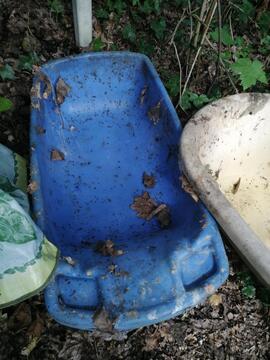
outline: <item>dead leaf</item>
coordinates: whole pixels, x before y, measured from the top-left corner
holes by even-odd
[[[103,308],[97,310],[93,316],[93,321],[96,328],[101,331],[108,332],[112,332],[114,323],[112,319],[110,317],[108,313],[104,307],[101,307]]]
[[[29,357],[29,356],[33,350],[34,350],[37,345],[39,341],[39,339],[37,338],[32,338],[26,347],[24,347],[21,351],[21,355]]]
[[[40,338],[45,329],[45,324],[43,319],[37,312],[36,317],[36,318],[34,321],[30,326],[27,331],[27,336],[28,334],[29,338]]]
[[[71,88],[66,84],[64,80],[60,77],[57,82],[56,85],[56,103],[59,105],[63,103],[65,99],[65,98],[68,94],[69,93]]]
[[[137,213],[138,217],[148,220],[149,217],[158,206],[158,205],[150,196],[148,192],[144,192],[141,196],[138,196],[134,198],[134,201],[132,205],[131,204],[131,209],[135,210]],[[152,218],[151,216],[150,219]]]
[[[222,302],[222,298],[220,294],[213,294],[211,297],[210,295],[209,302],[212,307],[216,307],[220,305]]]
[[[138,196],[134,198],[134,202],[131,206],[131,208],[137,212],[137,216],[146,220],[149,221],[153,219],[153,217],[157,217],[157,219],[161,228],[167,228],[171,223],[171,216],[169,208],[166,204],[162,204],[158,205],[150,196],[148,192],[144,192],[141,196]]]
[[[36,133],[39,135],[42,135],[46,133],[46,131],[43,127],[37,126],[35,126]]]
[[[143,174],[143,183],[145,187],[149,188],[153,188],[155,185],[156,184],[156,180],[153,174],[149,175],[145,172]]]
[[[156,334],[154,334],[150,336],[145,339],[145,344],[142,350],[147,352],[152,351],[155,349],[157,349],[159,344],[159,338],[154,335]]]
[[[182,187],[182,189],[186,192],[192,197],[195,202],[198,202],[199,198],[198,196],[193,189],[193,187],[192,186],[184,175],[183,174],[180,178],[181,183]]]
[[[115,245],[112,240],[109,239],[105,241],[97,243],[96,247],[96,251],[100,253],[104,256],[120,256],[124,254],[124,251],[120,249],[115,249]]]
[[[236,194],[239,189],[241,180],[241,176],[237,181],[237,182],[233,184],[232,190],[232,194]]]
[[[145,97],[147,92],[148,86],[146,86],[141,90],[140,97],[140,105],[144,105],[143,104],[145,100]]]
[[[148,220],[148,221],[152,219],[153,217],[157,215],[165,209],[167,208],[167,205],[166,204],[162,204],[158,206],[149,214],[149,215],[146,220]]]
[[[94,38],[100,38],[102,35],[103,34],[102,29],[100,23],[96,17],[94,15],[92,19],[92,24],[94,32]]]
[[[41,99],[41,85],[40,81],[36,81],[31,88],[30,93],[31,97],[35,97],[36,98]]]
[[[45,74],[41,73],[40,75],[40,79],[45,83],[44,92],[43,90],[43,95],[42,95],[44,99],[48,99],[52,92],[52,87],[51,83],[49,79]]]
[[[61,161],[65,160],[65,156],[64,155],[61,151],[55,149],[51,151],[51,160],[54,161]]]
[[[74,266],[75,266],[76,262],[76,261],[69,256],[65,257],[64,255],[63,258],[69,265]]]
[[[30,325],[32,321],[31,311],[30,306],[26,303],[21,303],[16,309],[9,319],[8,322],[8,328],[11,330],[15,330],[17,331],[22,329]]]
[[[37,192],[38,186],[38,185],[36,181],[31,181],[33,182],[30,182],[27,188],[27,192],[31,194],[33,194],[36,190]]]
[[[161,101],[159,101],[156,106],[152,107],[148,112],[148,116],[149,118],[154,124],[155,125],[159,122],[161,114]]]
[[[157,217],[159,224],[162,229],[167,228],[170,226],[171,222],[171,214],[169,209],[167,205],[165,205],[165,207],[158,212]]]

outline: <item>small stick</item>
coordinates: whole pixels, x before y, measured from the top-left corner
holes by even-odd
[[[208,12],[205,27],[200,44],[200,45],[197,50],[196,54],[189,72],[185,83],[183,89],[183,91],[181,95],[183,96],[185,92],[191,76],[196,63],[199,56],[206,37],[207,33],[209,29],[210,24],[214,14],[217,6],[217,0],[213,0],[211,4],[210,8]]]

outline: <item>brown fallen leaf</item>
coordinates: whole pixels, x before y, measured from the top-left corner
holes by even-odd
[[[143,183],[145,187],[149,188],[153,188],[155,185],[156,184],[156,180],[153,174],[149,175],[145,172],[143,174]]]
[[[64,80],[60,77],[57,82],[56,85],[56,103],[59,105],[63,103],[65,99],[65,98],[68,94],[69,93],[71,88],[66,84]]]
[[[55,149],[51,151],[51,160],[54,161],[61,161],[65,160],[64,152],[63,154],[61,151]]]
[[[52,92],[52,87],[51,83],[49,79],[46,74],[40,73],[40,80],[44,82],[45,83],[45,87],[44,88],[42,97],[47,100]]]
[[[27,331],[27,335],[29,340],[28,344],[22,349],[21,354],[28,357],[38,344],[39,340],[45,329],[45,325],[44,321],[37,312],[36,317],[34,321],[30,326]]]
[[[103,306],[102,308],[98,309],[93,316],[93,321],[96,328],[101,331],[106,332],[112,332],[113,330],[114,321],[111,319],[107,311]]]
[[[152,107],[148,112],[148,116],[149,118],[154,124],[155,125],[159,122],[161,115],[161,101],[159,101],[156,106]]]
[[[236,194],[239,189],[241,181],[241,177],[233,184],[232,191],[231,189],[232,194]]]
[[[33,337],[40,338],[45,329],[45,323],[43,318],[37,312],[36,317],[36,318],[29,327],[27,331],[27,336],[28,334],[29,338],[35,338]]]
[[[30,194],[33,194],[36,190],[37,192],[38,186],[38,185],[36,181],[31,181],[33,182],[30,182],[27,188],[27,192]]]
[[[36,81],[31,88],[30,93],[31,97],[35,97],[36,98],[41,99],[41,85],[40,81]]]
[[[148,352],[153,351],[153,350],[158,348],[160,338],[154,335],[156,334],[150,336],[145,339],[145,344],[142,350]]]
[[[167,205],[165,205],[165,207],[158,212],[157,217],[159,224],[161,228],[168,228],[170,226],[171,222],[171,214],[169,209]]]
[[[108,240],[100,242],[97,243],[96,247],[96,251],[100,253],[104,256],[120,256],[124,254],[124,251],[120,249],[115,249],[115,245],[112,240],[108,239]]]
[[[141,196],[134,197],[134,201],[132,205],[131,204],[131,209],[135,210],[137,213],[138,217],[148,220],[148,219],[150,215],[150,219],[152,218],[151,215],[153,212],[158,206],[158,205],[150,196],[148,192],[144,192]]]
[[[199,201],[199,197],[198,196],[195,192],[192,186],[184,175],[183,174],[180,178],[181,186],[182,184],[182,189],[186,192],[192,197],[195,202],[197,202]]]
[[[31,311],[30,306],[26,303],[21,303],[16,309],[9,319],[8,322],[8,328],[11,330],[15,330],[17,331],[22,329],[30,325],[32,321]]]
[[[140,105],[144,105],[143,104],[145,100],[145,97],[147,92],[148,86],[146,86],[141,90],[140,97]]]

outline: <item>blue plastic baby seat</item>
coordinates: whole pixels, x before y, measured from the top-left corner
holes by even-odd
[[[36,76],[32,93],[32,117],[31,130],[32,154],[32,181],[36,181],[38,188],[33,197],[34,209],[37,222],[48,238],[60,248],[62,255],[53,279],[46,290],[45,299],[49,313],[60,323],[79,329],[110,331],[126,331],[168,319],[201,302],[226,280],[228,273],[228,265],[220,235],[214,221],[202,204],[193,200],[181,187],[178,160],[178,143],[181,131],[179,119],[164,87],[149,59],[143,55],[125,52],[85,54],[51,62],[41,67],[41,73]],[[137,209],[135,200],[140,208],[140,200],[150,201],[152,209]],[[158,212],[165,207],[165,222],[159,219]],[[151,212],[147,220],[142,211]]]

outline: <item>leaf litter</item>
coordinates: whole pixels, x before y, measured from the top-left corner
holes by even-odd
[[[120,256],[124,254],[124,251],[121,249],[116,249],[115,246],[114,242],[112,240],[108,239],[109,240],[98,242],[96,245],[95,251],[105,256]]]
[[[143,183],[146,188],[153,188],[155,186],[156,182],[156,180],[153,174],[148,175],[145,171],[143,174]]]
[[[60,77],[57,82],[56,85],[56,103],[59,105],[63,104],[64,101],[66,97],[69,93],[71,89],[61,77]]]
[[[159,204],[152,198],[150,196],[148,192],[143,192],[142,195],[134,197],[134,201],[132,205],[131,203],[131,209],[132,209],[137,212],[137,216],[148,221],[152,220],[155,216],[157,219],[161,228],[165,228],[169,226],[171,222],[171,216],[169,208],[166,204]]]
[[[54,161],[61,161],[65,160],[65,156],[64,153],[56,149],[53,149],[51,152],[51,160]]]

